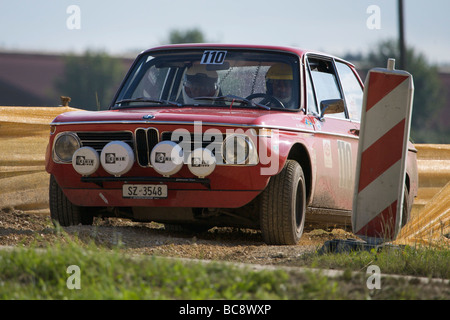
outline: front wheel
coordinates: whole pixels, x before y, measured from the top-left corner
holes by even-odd
[[[264,240],[267,244],[276,245],[293,245],[297,244],[301,237],[303,232],[305,220],[306,206],[306,187],[304,174],[302,168],[299,163],[293,160],[288,160],[282,170],[278,175],[271,177],[268,185],[261,195],[260,218],[260,226]]]
[[[56,181],[53,175],[50,176],[49,195],[49,204],[51,217],[53,222],[57,223],[61,226],[71,226],[80,224],[87,225],[92,225],[93,221],[93,216],[92,209],[87,207],[83,207],[72,204],[64,194],[61,188]]]

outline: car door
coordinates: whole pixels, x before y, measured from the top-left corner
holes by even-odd
[[[358,145],[359,122],[355,120],[358,115],[356,111],[358,104],[362,103],[362,89],[360,85],[360,95],[350,90],[344,89],[339,76],[342,75],[348,77],[346,66],[342,66],[340,61],[336,62],[333,58],[318,56],[308,56],[306,66],[307,81],[310,87],[308,91],[308,113],[313,114],[315,118],[316,182],[311,207],[346,210],[352,210],[354,184]],[[336,110],[323,110],[323,103],[330,100],[343,102],[344,107],[342,111]]]

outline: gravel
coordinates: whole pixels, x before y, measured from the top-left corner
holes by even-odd
[[[318,249],[328,240],[354,238],[353,233],[340,229],[325,230],[321,229],[306,230],[299,244],[294,246],[270,246],[265,244],[259,231],[247,229],[225,228],[212,228],[207,232],[196,234],[191,234],[164,230],[163,224],[151,223],[139,223],[124,219],[113,218],[101,219],[96,218],[92,226],[77,226],[67,227],[63,229],[69,236],[75,235],[82,241],[87,243],[94,241],[98,246],[111,247],[119,245],[124,252],[137,255],[152,255],[198,259],[214,260],[269,265],[291,265],[301,255],[307,252],[313,252]],[[30,213],[9,209],[2,209],[0,213],[0,246],[42,246],[59,241],[65,237],[55,229],[48,214],[36,213]]]

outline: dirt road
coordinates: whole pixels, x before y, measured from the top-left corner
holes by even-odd
[[[332,239],[344,239],[354,237],[351,233],[341,229],[325,230],[320,229],[306,230],[299,244],[295,246],[269,246],[264,244],[260,232],[248,229],[214,228],[205,233],[191,234],[166,231],[163,225],[154,223],[139,223],[121,219],[96,219],[93,226],[76,226],[63,229],[69,235],[76,235],[84,242],[94,241],[99,245],[110,247],[120,245],[126,253],[215,260],[262,264],[293,265],[300,254],[313,251],[321,247],[325,241]],[[13,246],[23,245],[27,246],[34,245],[41,246],[59,241],[64,236],[57,232],[48,215],[25,213],[15,210],[0,210],[0,245]]]

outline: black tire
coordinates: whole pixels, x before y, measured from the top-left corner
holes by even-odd
[[[67,226],[71,226],[80,224],[85,225],[92,225],[93,221],[93,217],[92,208],[88,207],[83,207],[72,204],[64,194],[53,175],[50,176],[49,195],[49,203],[51,218],[54,224],[56,225],[56,223],[63,227]]]
[[[278,175],[271,177],[270,181],[268,185],[261,195],[260,202],[260,226],[264,240],[267,244],[274,245],[296,245],[302,236],[305,221],[306,203],[306,185],[303,171],[300,165],[294,160],[288,160],[282,170]]]

